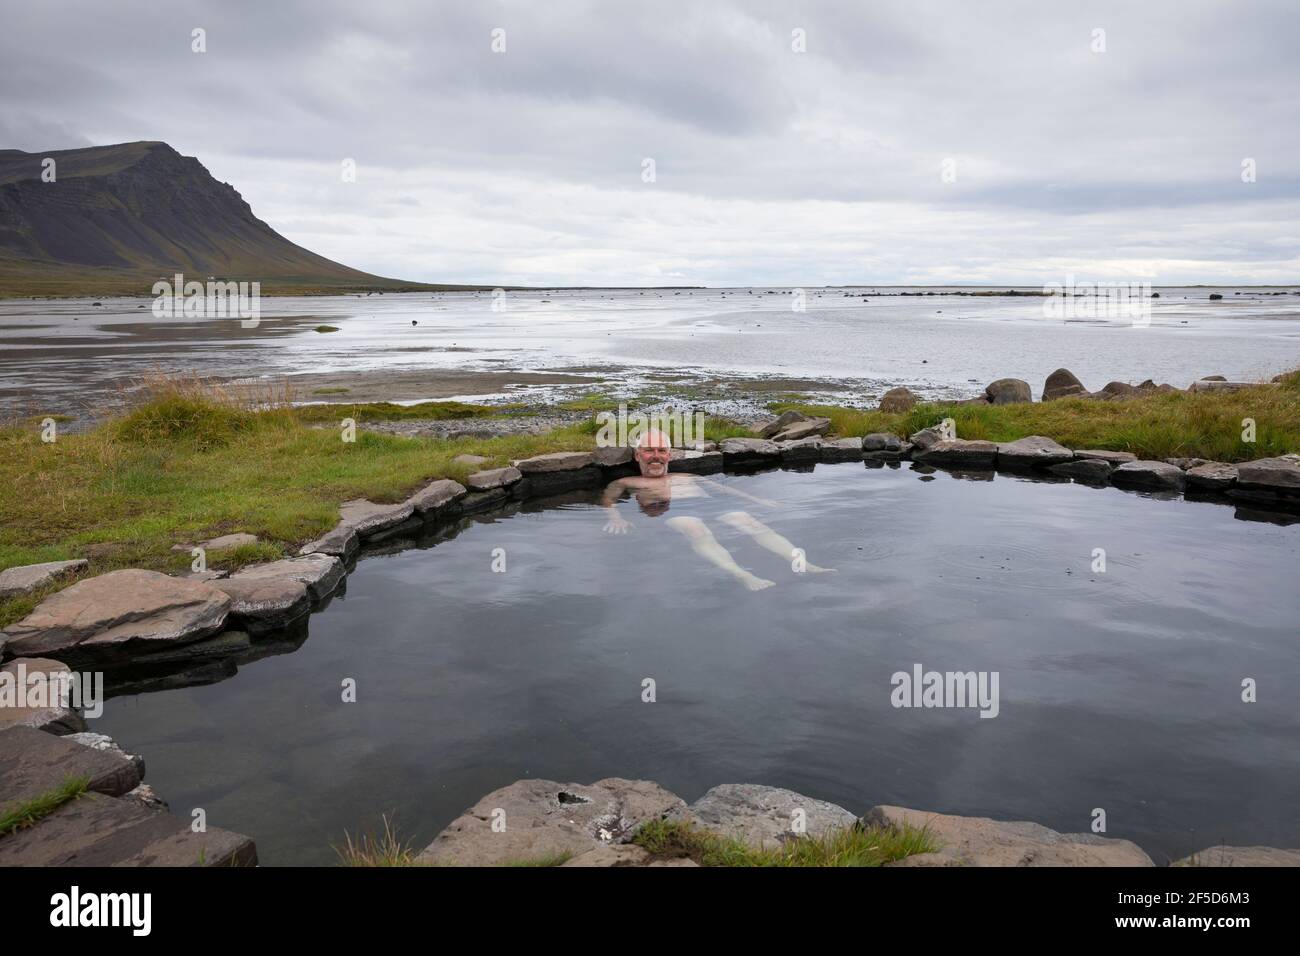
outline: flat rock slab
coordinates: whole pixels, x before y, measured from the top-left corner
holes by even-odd
[[[594,849],[629,842],[635,827],[649,820],[681,815],[686,810],[683,800],[653,782],[608,778],[589,785],[565,784],[544,780],[521,780],[487,795],[440,833],[418,857],[420,863],[480,866],[534,860],[568,852],[576,857]],[[504,830],[493,831],[493,819],[504,820]]]
[[[1178,490],[1184,485],[1185,477],[1181,469],[1165,462],[1143,461],[1124,462],[1111,473],[1111,480],[1114,484],[1133,487],[1166,490]]]
[[[847,437],[827,442],[823,442],[821,448],[822,460],[826,462],[861,461],[863,453],[863,439],[855,437]]]
[[[466,494],[466,488],[456,481],[448,479],[440,479],[432,482],[410,497],[407,501],[418,515],[427,516],[445,508]]]
[[[83,570],[89,565],[86,559],[47,562],[33,565],[12,567],[0,572],[0,600],[6,599],[29,593],[65,575]]]
[[[821,450],[822,444],[820,438],[811,437],[793,441],[781,442],[781,460],[796,462],[803,461],[821,461]]]
[[[726,784],[712,788],[688,808],[689,818],[699,826],[738,840],[757,848],[778,846],[801,835],[795,827],[801,826],[808,837],[819,838],[831,830],[852,828],[857,822],[856,815],[835,804],[807,797],[786,789],[750,784]]]
[[[1285,456],[1240,463],[1237,467],[1238,484],[1241,488],[1269,491],[1280,494],[1300,494],[1300,456],[1289,455]]]
[[[52,656],[67,662],[126,660],[135,653],[200,639],[221,631],[232,599],[210,583],[177,578],[151,571],[128,569],[85,579],[47,598],[29,615],[0,634],[6,656]]]
[[[354,499],[343,504],[340,509],[340,524],[351,528],[363,539],[402,524],[414,515],[414,506],[408,501],[395,504],[379,504],[363,499]]]
[[[522,479],[522,474],[519,469],[512,467],[507,467],[478,472],[470,475],[466,483],[470,491],[486,491],[498,488],[508,487]]]
[[[672,449],[669,467],[670,472],[703,474],[721,471],[724,467],[724,459],[721,451],[700,451],[685,449]]]
[[[227,549],[256,544],[260,541],[256,535],[245,533],[231,533],[202,542],[199,546],[207,551]],[[172,546],[172,551],[188,552],[195,546],[184,544]]]
[[[79,732],[65,736],[65,740],[99,751],[106,752],[121,759],[131,762],[136,768],[139,778],[143,780],[145,773],[145,764],[142,755],[126,753],[110,736],[92,732]]]
[[[355,529],[345,524],[341,524],[321,537],[305,545],[300,549],[299,554],[304,555],[320,553],[347,560],[360,549],[360,538]]]
[[[339,558],[324,554],[311,554],[247,567],[215,584],[233,599],[229,610],[256,630],[278,629],[287,625],[308,611],[312,603],[323,599],[335,590],[344,577],[344,566]]]
[[[135,799],[120,799],[99,794],[88,794],[67,803],[30,827],[0,838],[0,866],[209,866],[256,865],[256,851],[252,839],[210,826],[204,833],[193,833],[187,819],[154,809]]]
[[[1238,473],[1237,467],[1231,464],[1218,462],[1210,462],[1187,469],[1185,477],[1187,484],[1192,487],[1212,491],[1222,491],[1232,486],[1237,481]]]
[[[513,462],[514,466],[523,474],[527,476],[552,472],[577,470],[592,465],[595,457],[589,452],[556,452],[536,456]]]
[[[58,675],[71,673],[70,668],[58,661],[44,658],[19,658],[0,667],[0,729],[15,726],[23,726],[57,735],[76,734],[86,729],[86,723],[81,713],[72,706],[70,697],[64,705],[63,685]],[[39,696],[32,697],[31,690],[35,690]]]
[[[1047,467],[1071,461],[1075,457],[1073,452],[1051,439],[1043,436],[1030,436],[1008,443],[998,443],[997,448],[997,462],[999,467],[1011,469],[1026,469]]]
[[[916,828],[926,827],[941,846],[937,851],[908,857],[891,865],[898,866],[1126,866],[1150,867],[1154,865],[1146,853],[1130,841],[1104,838],[1090,833],[1062,834],[1036,823],[999,821],[986,818],[953,816],[890,806],[873,807],[862,819],[865,825],[899,828],[906,824]]]
[[[1105,483],[1109,481],[1112,468],[1112,464],[1100,459],[1076,459],[1071,461],[1050,465],[1047,470],[1051,473],[1072,478],[1078,481],[1094,483]]]
[[[939,441],[922,450],[913,449],[913,460],[931,464],[989,468],[994,466],[998,457],[998,446],[993,442],[978,440],[966,440],[957,439]]]
[[[1174,862],[1170,866],[1231,867],[1300,867],[1300,849],[1282,849],[1262,846],[1240,847],[1218,845],[1206,849]]]
[[[1137,461],[1136,455],[1129,452],[1105,450],[1081,450],[1075,449],[1074,458],[1082,460],[1103,460],[1115,467],[1124,463]]]
[[[720,449],[724,462],[728,464],[778,459],[781,453],[780,448],[774,441],[756,438],[727,438],[721,444]]]
[[[137,766],[120,753],[96,749],[28,727],[10,727],[0,732],[0,765],[5,771],[0,777],[0,808],[11,809],[15,806],[56,791],[70,778],[80,777],[88,779],[87,789],[112,796],[120,796],[134,789],[141,781]],[[4,837],[0,842],[1,847],[10,837]]]

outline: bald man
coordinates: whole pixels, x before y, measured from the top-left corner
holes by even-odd
[[[601,504],[609,515],[603,530],[613,534],[625,534],[632,526],[618,514],[617,505],[625,493],[632,493],[645,515],[657,516],[667,511],[673,498],[686,499],[710,497],[710,490],[732,495],[763,506],[777,507],[778,503],[752,495],[739,489],[692,474],[669,474],[672,447],[663,432],[651,429],[642,434],[633,457],[641,474],[612,481],[602,495]],[[739,566],[730,553],[716,539],[706,524],[695,516],[675,516],[667,519],[668,525],[683,535],[697,554],[734,577],[747,588],[754,591],[773,586],[775,582],[758,576]],[[752,538],[763,548],[809,572],[820,573],[833,570],[809,564],[789,541],[745,511],[733,511],[720,516],[721,521]]]

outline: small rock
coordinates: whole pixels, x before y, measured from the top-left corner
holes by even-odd
[[[1131,452],[1103,450],[1081,450],[1075,449],[1074,453],[1075,459],[1092,459],[1104,461],[1114,467],[1127,462],[1137,461],[1137,456]]]
[[[688,808],[689,818],[701,827],[741,841],[753,847],[774,847],[800,836],[791,830],[796,810],[802,810],[806,836],[819,839],[831,830],[852,828],[857,822],[856,816],[842,807],[825,801],[810,798],[789,790],[752,784],[726,784],[712,788]]]
[[[1216,845],[1169,864],[1178,867],[1194,866],[1201,867],[1294,867],[1300,866],[1300,849],[1282,849],[1260,846],[1239,847]]]
[[[900,450],[902,442],[898,435],[890,433],[871,433],[861,439],[861,447],[863,451],[887,451],[896,452]]]
[[[791,425],[809,420],[809,416],[796,410],[790,409],[779,416],[767,422],[757,426],[753,430],[757,436],[764,439],[771,438]]]
[[[69,560],[41,563],[32,565],[12,567],[0,572],[0,600],[6,599],[29,593],[62,576],[84,570],[88,565],[88,561],[84,559]]]
[[[412,506],[416,514],[426,517],[436,513],[454,502],[466,494],[466,488],[454,480],[442,479],[432,482],[410,497],[406,503]]]
[[[142,780],[145,775],[145,763],[141,755],[126,752],[109,736],[102,734],[90,732],[80,732],[67,735],[66,739],[98,751],[108,752],[131,762],[136,768],[138,775]]]
[[[862,459],[863,449],[863,439],[855,437],[849,437],[822,443],[822,461],[829,462],[857,461]]]
[[[15,659],[0,667],[0,673],[9,676],[0,679],[12,683],[15,706],[0,706],[0,730],[13,726],[23,726],[57,735],[70,735],[85,731],[87,726],[84,717],[72,704],[72,699],[64,699],[61,674],[71,674],[71,669],[61,662],[52,659],[32,657]],[[29,700],[37,706],[26,706]]]
[[[1292,455],[1240,463],[1237,467],[1238,484],[1241,488],[1271,492],[1278,494],[1300,494],[1300,457]]]
[[[752,462],[780,458],[780,447],[772,441],[754,438],[727,438],[721,444],[721,451],[725,464]]]
[[[813,418],[808,420],[791,424],[772,437],[776,441],[795,441],[811,437],[826,435],[829,430],[831,422],[829,418]]]
[[[822,443],[820,438],[813,437],[781,443],[781,457],[783,461],[797,462],[816,461],[821,460],[821,453]]]

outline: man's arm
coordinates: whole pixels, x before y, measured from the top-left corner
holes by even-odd
[[[618,513],[617,505],[628,485],[624,479],[616,479],[607,485],[601,497],[600,504],[608,513],[608,519],[604,526],[603,530],[609,533],[616,534],[623,534],[631,527],[630,523],[621,517]]]

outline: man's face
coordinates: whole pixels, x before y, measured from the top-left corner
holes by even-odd
[[[667,474],[671,455],[671,449],[664,435],[657,433],[653,433],[645,436],[644,440],[637,449],[634,456],[644,477],[662,477]]]

